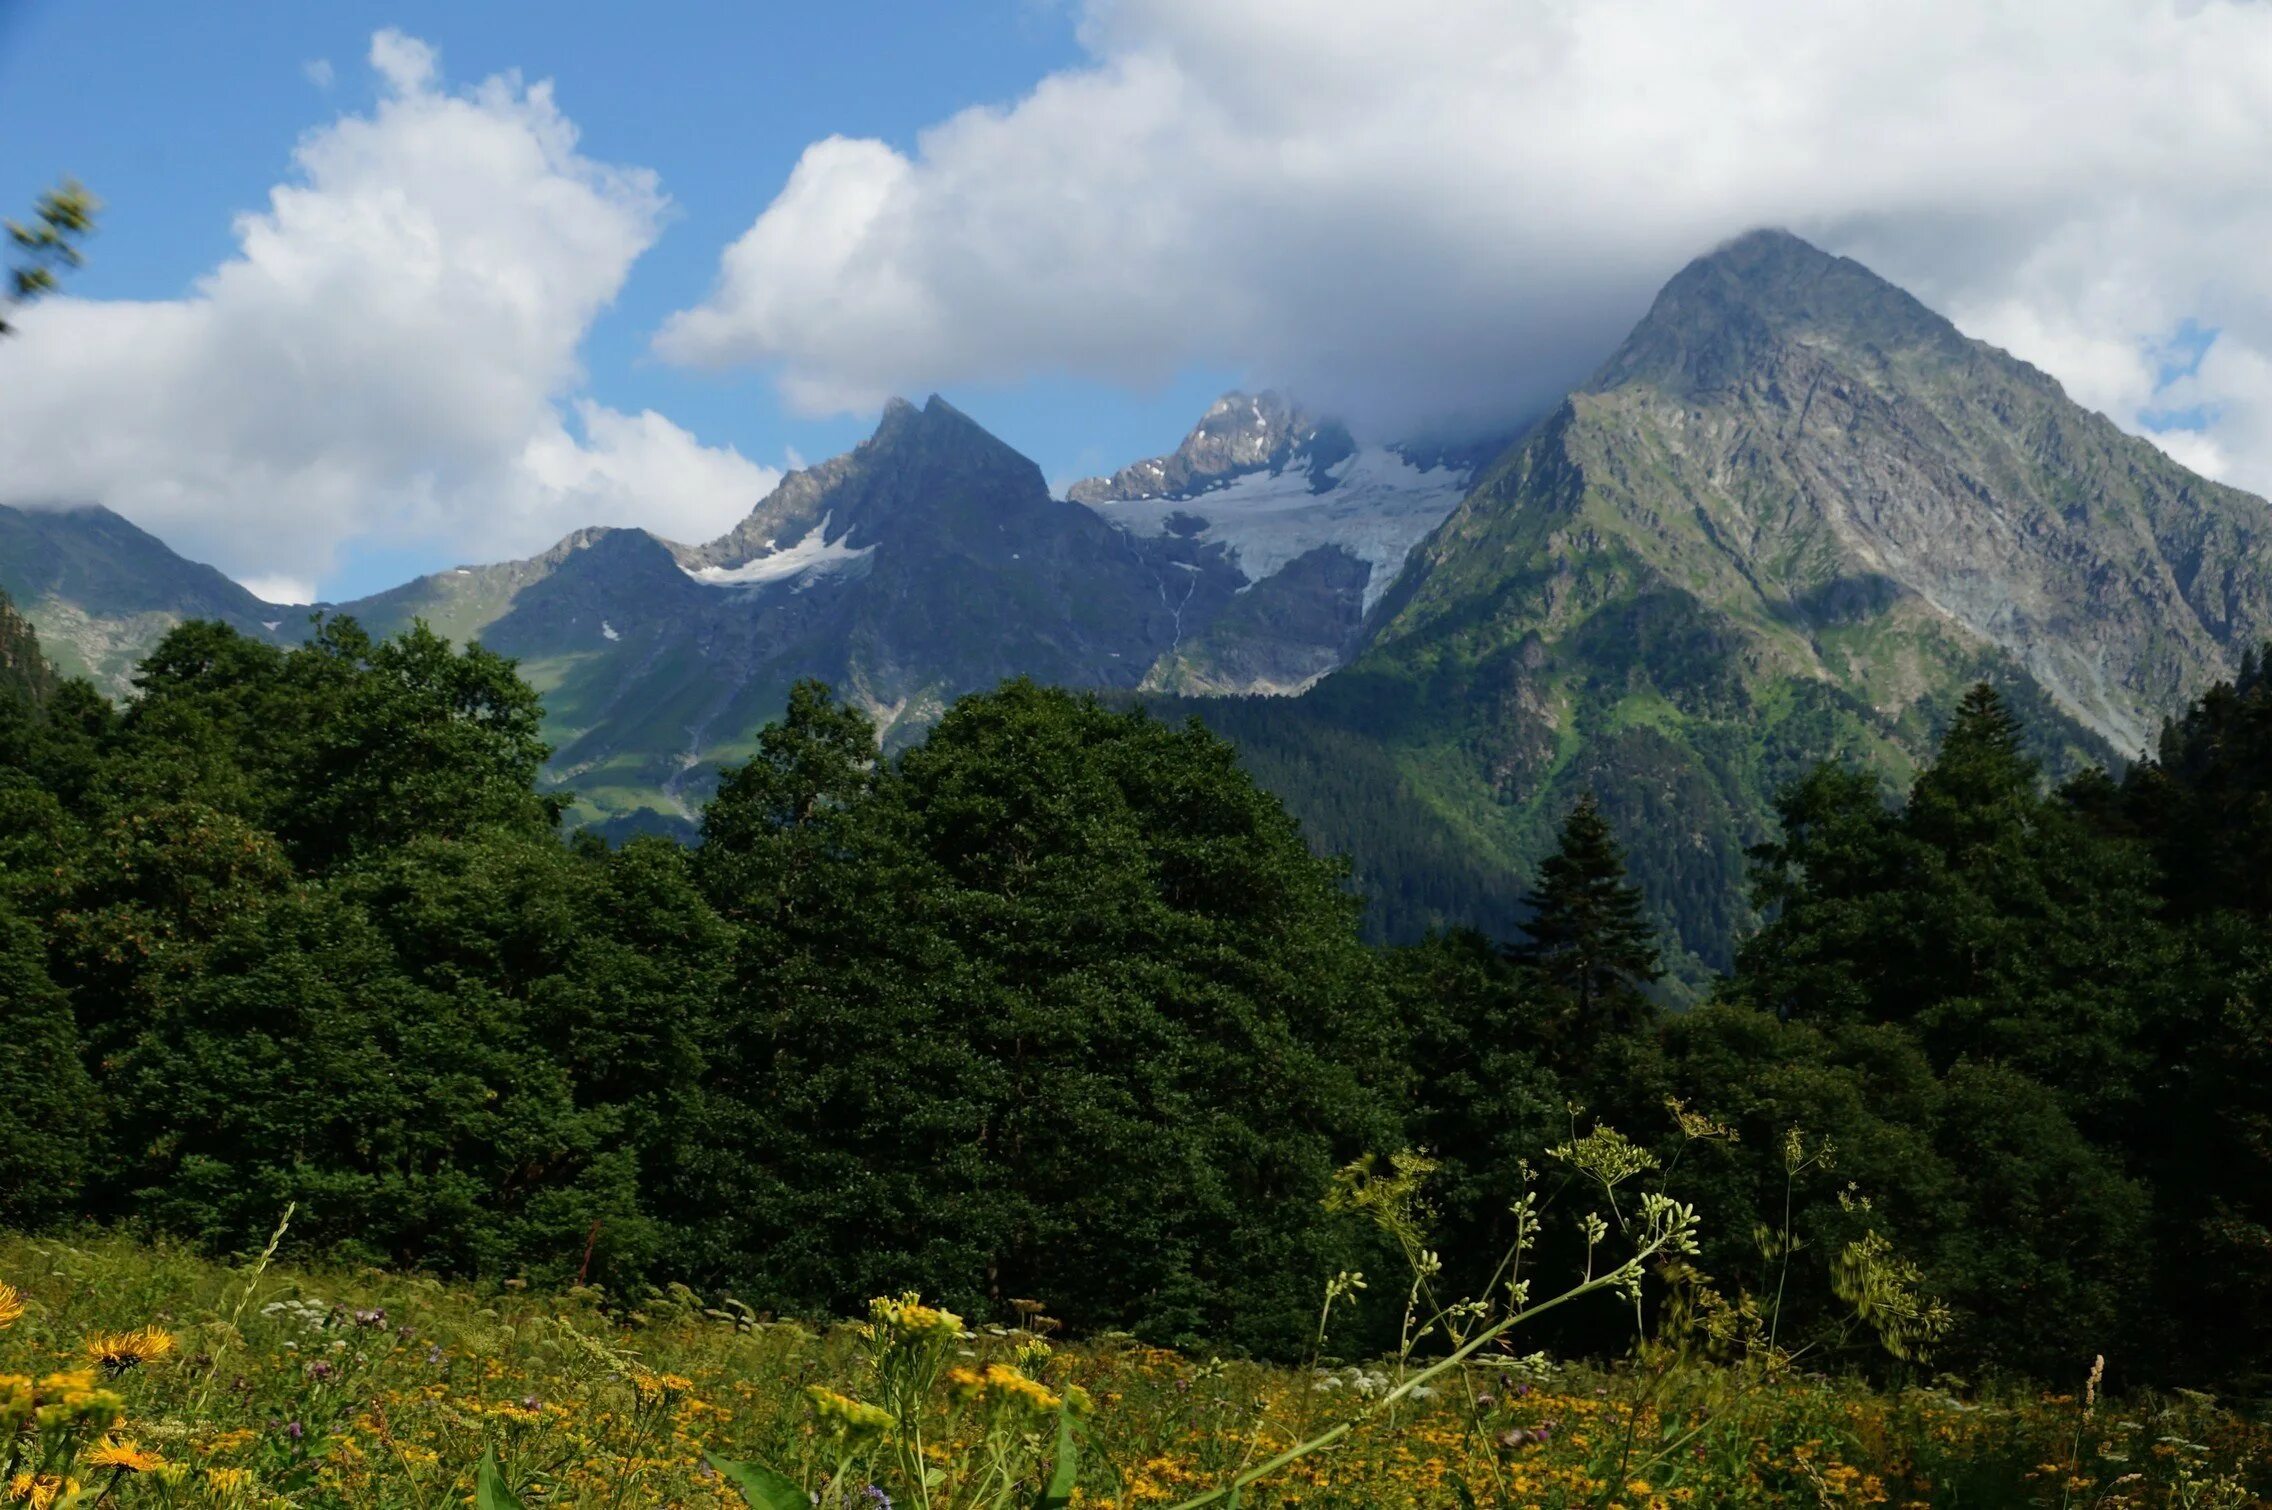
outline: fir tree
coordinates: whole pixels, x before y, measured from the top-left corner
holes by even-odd
[[[1581,1046],[1645,1020],[1650,1007],[1643,990],[1661,977],[1658,941],[1645,915],[1641,894],[1627,879],[1623,855],[1592,794],[1578,801],[1562,825],[1558,850],[1540,865],[1538,886],[1525,898],[1532,915],[1526,927],[1529,940],[1515,952],[1551,983],[1569,995],[1575,1036]]]

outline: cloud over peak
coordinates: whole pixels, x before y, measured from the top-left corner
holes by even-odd
[[[714,290],[663,327],[657,350],[677,362],[763,366],[808,410],[862,409],[885,393],[1062,371],[1138,385],[1190,366],[1232,368],[1390,426],[1472,406],[1521,408],[1550,400],[1601,358],[1681,262],[1741,229],[1779,223],[1870,262],[1981,334],[2040,362],[2127,425],[2172,406],[2155,349],[2188,318],[2221,332],[2187,385],[2209,393],[2212,431],[2188,427],[2171,442],[2261,488],[2272,484],[2272,387],[2257,376],[2272,345],[2272,184],[2260,169],[2272,122],[2272,7],[2241,0],[2074,0],[2051,26],[2037,6],[1959,0],[1849,6],[1809,0],[1424,0],[1390,10],[1359,0],[1088,0],[1080,32],[1089,57],[1008,106],[973,108],[930,127],[909,151],[836,136],[810,146],[784,188],[722,257]]]

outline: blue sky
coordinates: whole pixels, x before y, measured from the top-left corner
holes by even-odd
[[[585,339],[581,355],[591,395],[620,409],[657,408],[707,442],[777,466],[793,454],[815,461],[849,448],[872,428],[867,416],[793,414],[761,371],[691,371],[654,359],[647,346],[665,316],[700,299],[716,277],[718,253],[777,191],[809,142],[834,134],[874,136],[910,151],[920,128],[975,102],[1009,101],[1080,56],[1069,12],[1044,0],[843,0],[827,5],[501,0],[473,3],[238,0],[211,6],[172,0],[0,0],[0,204],[16,215],[61,174],[77,175],[106,201],[99,234],[71,292],[94,299],[173,299],[236,249],[231,222],[290,176],[294,141],[344,111],[368,111],[377,86],[364,60],[374,30],[392,26],[434,45],[453,84],[509,70],[552,81],[589,157],[655,169],[672,204],[666,227]],[[1030,456],[1058,483],[1169,448],[1236,374],[1197,366],[1162,383],[1131,386],[1052,377],[950,386],[947,396]],[[320,584],[326,597],[350,597],[456,561],[452,541],[358,538]],[[329,64],[329,88],[310,78],[310,65]]]
[[[0,0],[0,210],[18,214],[58,175],[77,174],[109,203],[87,268],[0,347],[0,504],[102,503],[268,595],[352,596],[431,567],[533,553],[581,524],[634,524],[691,540],[725,529],[795,455],[818,461],[862,437],[886,394],[941,391],[1064,482],[1168,448],[1224,387],[1278,385],[1372,438],[1536,415],[1594,369],[1682,263],[1746,228],[1779,224],[1865,263],[2207,475],[2272,492],[2272,10],[2260,0],[2068,0],[2053,28],[2025,8],[1943,0],[1860,7],[1801,0],[1404,0],[846,0],[828,5],[527,0]]]

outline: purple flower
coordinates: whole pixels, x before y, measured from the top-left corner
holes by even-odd
[[[863,1487],[862,1494],[878,1510],[892,1510],[893,1503],[888,1494],[879,1486],[872,1483]]]
[[[286,1425],[285,1432],[292,1441],[299,1442],[305,1434],[303,1425],[297,1418]]]

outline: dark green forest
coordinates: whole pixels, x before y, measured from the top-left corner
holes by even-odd
[[[809,683],[702,812],[700,845],[563,835],[559,799],[540,794],[539,702],[506,659],[416,630],[383,642],[338,619],[290,651],[193,623],[163,641],[124,708],[46,671],[21,620],[0,615],[0,1221],[23,1228],[97,1220],[224,1250],[257,1247],[292,1202],[294,1245],[452,1274],[624,1287],[673,1280],[787,1314],[834,1312],[917,1286],[979,1316],[1037,1296],[1074,1327],[1293,1356],[1328,1275],[1381,1263],[1379,1234],[1327,1208],[1336,1169],[1408,1146],[1430,1151],[1436,1235],[1448,1273],[1482,1283],[1540,1150],[1602,1121],[1653,1149],[1704,1216],[1703,1268],[1729,1293],[1764,1294],[1881,1228],[1956,1315],[1933,1366],[2070,1376],[2102,1352],[2118,1381],[2264,1389],[2272,1322],[2272,677],[2256,658],[2168,726],[2155,759],[2049,787],[2013,714],[1985,687],[1965,700],[1931,765],[1897,802],[1869,775],[1826,765],[1781,793],[1780,836],[1751,857],[1759,927],[1699,1007],[1662,1009],[1658,949],[1602,813],[1581,802],[1529,892],[1527,933],[1370,946],[1350,884],[1213,733],[1019,680],[959,701],[921,744],[883,760],[866,718]],[[1833,1303],[1821,1279],[1788,1283],[1793,1314]],[[1610,1346],[1575,1318],[1552,1345]],[[1758,1234],[1787,1227],[1807,1244],[1792,1257]],[[1693,1137],[1700,1116],[1738,1135]]]

